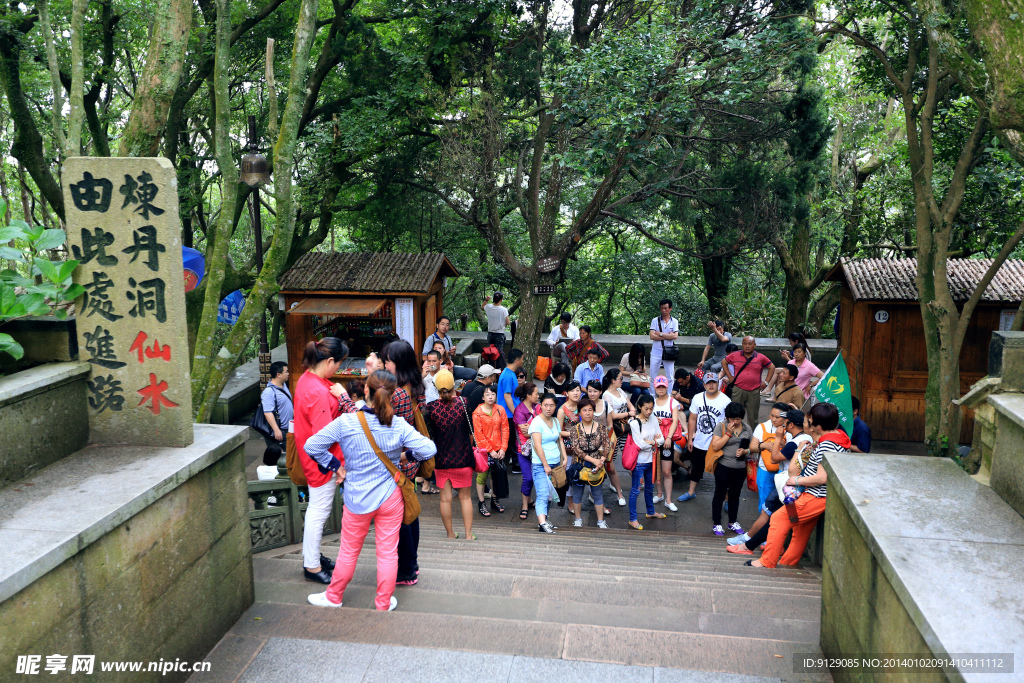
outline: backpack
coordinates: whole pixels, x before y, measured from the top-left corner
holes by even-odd
[[[760,456],[764,465],[766,470],[771,473],[776,473],[779,469],[779,463],[773,462],[771,456],[774,443],[777,435],[773,432],[772,433],[764,432],[764,437],[760,443]]]

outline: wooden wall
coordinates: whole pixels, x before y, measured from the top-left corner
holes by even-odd
[[[840,345],[850,373],[854,394],[860,398],[862,417],[872,430],[873,438],[882,440],[921,441],[924,437],[925,390],[928,376],[927,355],[919,304],[915,302],[854,302],[849,290],[844,284],[841,296]],[[987,373],[988,348],[992,332],[998,328],[1000,311],[1008,306],[1001,304],[979,304],[968,328],[961,354],[961,395]],[[960,443],[971,443],[973,436],[973,411],[965,411]],[[884,310],[890,315],[887,323],[876,322],[875,313]]]

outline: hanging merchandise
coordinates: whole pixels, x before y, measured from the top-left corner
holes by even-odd
[[[245,299],[241,290],[236,290],[225,297],[220,303],[218,307],[218,312],[217,321],[231,325],[235,324],[245,305]]]
[[[182,255],[184,271],[185,292],[191,291],[197,287],[203,279],[205,272],[205,260],[203,254],[195,249],[182,246]]]

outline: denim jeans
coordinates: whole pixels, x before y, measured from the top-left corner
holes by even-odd
[[[770,492],[775,489],[774,477],[777,473],[771,473],[759,467],[757,471],[757,482],[759,498],[759,512],[763,511],[767,512],[767,508],[765,507],[766,501]]]
[[[540,464],[533,463],[532,468],[533,482],[536,492],[535,511],[538,516],[546,516],[548,512],[550,491],[549,491],[551,484],[547,474],[545,473],[544,466]]]
[[[629,500],[630,521],[637,521],[637,501],[639,494],[639,490],[641,479],[644,484],[644,496],[648,515],[654,515],[655,511],[653,499],[654,495],[654,490],[652,472],[652,463],[637,463],[632,473],[632,482]]]

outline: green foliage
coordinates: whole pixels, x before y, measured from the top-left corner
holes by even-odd
[[[5,226],[0,226],[0,243],[12,243],[18,246],[0,246],[0,257],[14,261],[16,267],[0,271],[0,325],[19,318],[53,314],[60,319],[67,318],[67,311],[59,305],[72,301],[84,292],[81,285],[71,283],[71,276],[79,262],[75,260],[52,261],[42,252],[62,246],[67,238],[63,230],[31,226],[21,219],[13,219]],[[23,356],[25,350],[8,334],[0,332],[0,350],[17,360]],[[6,203],[0,198],[0,217],[6,213]]]

